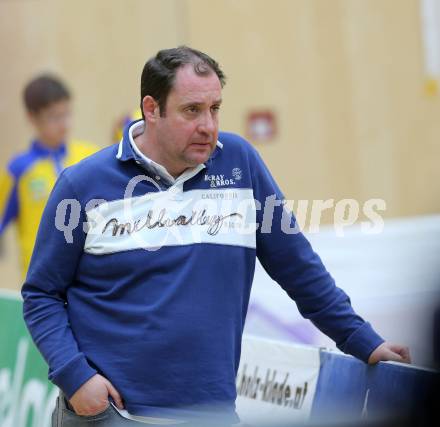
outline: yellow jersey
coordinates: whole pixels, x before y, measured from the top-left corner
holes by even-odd
[[[28,150],[14,157],[9,163],[7,169],[0,174],[0,236],[11,221],[15,221],[17,225],[17,234],[20,251],[20,262],[23,275],[26,274],[32,253],[40,220],[49,195],[60,172],[65,168],[98,151],[99,147],[84,141],[73,140],[54,149],[49,148],[38,141],[33,140]]]

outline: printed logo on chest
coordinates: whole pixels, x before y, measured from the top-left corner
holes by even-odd
[[[218,174],[205,174],[204,181],[209,182],[209,186],[212,188],[227,187],[236,185],[236,182],[242,179],[242,172],[240,168],[233,168],[231,174],[232,175]]]

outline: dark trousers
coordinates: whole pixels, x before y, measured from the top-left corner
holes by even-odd
[[[151,425],[128,419],[124,417],[115,409],[111,403],[109,405],[103,412],[95,415],[85,416],[76,414],[64,394],[60,389],[59,397],[58,395],[55,408],[52,414],[52,427],[125,427],[129,426],[134,427],[135,425],[138,427],[152,427],[157,426],[154,424]],[[186,424],[182,424],[178,426],[181,427],[186,426]],[[167,426],[171,427],[175,426]]]
[[[124,417],[115,409],[111,403],[104,411],[98,414],[89,416],[84,416],[76,414],[70,405],[64,393],[60,390],[56,403],[55,409],[52,413],[52,427],[135,427],[165,427],[164,425],[150,424],[142,423],[138,421],[128,419]],[[166,425],[166,427],[211,427],[211,425],[217,427],[230,427],[230,424],[214,423],[206,420],[202,422],[195,423],[191,422],[176,424]]]

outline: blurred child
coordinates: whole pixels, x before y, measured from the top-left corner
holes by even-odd
[[[20,262],[23,275],[25,275],[29,264],[41,216],[50,192],[60,172],[66,167],[97,151],[98,147],[87,142],[75,140],[68,140],[68,134],[71,126],[70,93],[61,81],[51,75],[43,75],[29,82],[24,89],[23,98],[28,118],[34,130],[34,137],[27,150],[17,155],[10,160],[6,170],[0,172],[0,236],[11,221],[16,221],[20,251]]]

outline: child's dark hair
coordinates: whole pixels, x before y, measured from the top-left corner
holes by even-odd
[[[38,113],[41,109],[45,108],[58,101],[69,100],[71,96],[69,91],[64,84],[57,78],[53,76],[45,74],[38,77],[30,81],[25,87],[23,93],[23,100],[27,110],[32,113]]]

